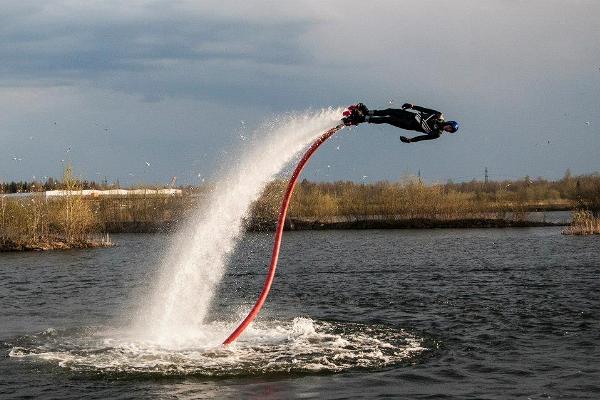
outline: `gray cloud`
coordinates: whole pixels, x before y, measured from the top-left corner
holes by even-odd
[[[75,85],[79,82],[113,89],[139,93],[147,98],[158,98],[163,95],[189,95],[203,98],[220,97],[235,101],[237,97],[230,94],[254,92],[262,88],[274,90],[294,74],[293,69],[311,61],[310,54],[299,45],[299,37],[310,28],[312,21],[299,17],[292,21],[279,22],[275,20],[252,21],[237,17],[189,15],[182,9],[173,9],[168,2],[161,2],[125,19],[116,13],[101,17],[88,14],[84,5],[70,13],[58,6],[62,12],[53,12],[51,7],[25,6],[9,10],[0,29],[0,57],[3,61],[0,65],[1,82],[5,85],[31,85],[32,81],[40,84]],[[275,72],[267,75],[268,69]],[[248,80],[249,73],[254,75]]]
[[[539,175],[559,177],[568,166],[576,173],[598,169],[600,94],[600,26],[596,23],[600,2],[588,0],[569,2],[550,0],[525,2],[496,0],[410,3],[384,0],[367,4],[356,1],[196,1],[99,1],[55,0],[43,2],[28,0],[3,4],[0,19],[0,101],[4,115],[0,122],[0,173],[9,178],[36,175],[62,158],[63,147],[73,146],[72,152],[90,172],[110,170],[109,177],[143,164],[144,157],[153,156],[152,164],[164,174],[180,175],[211,168],[236,136],[241,119],[251,125],[275,112],[341,104],[362,100],[372,107],[386,107],[391,99],[397,104],[408,101],[437,108],[464,124],[460,134],[417,146],[399,146],[395,128],[365,126],[339,136],[340,152],[325,148],[306,175],[319,178],[396,179],[403,173],[419,170],[429,179],[476,177],[486,166],[498,176]],[[97,137],[97,122],[110,125],[115,135]],[[11,159],[17,153],[28,156],[19,165]],[[323,165],[332,164],[327,177],[313,171],[324,171]],[[27,137],[41,138],[35,147]]]

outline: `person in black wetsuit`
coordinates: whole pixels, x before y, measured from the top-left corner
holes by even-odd
[[[424,135],[408,138],[404,136],[399,137],[403,143],[410,143],[425,140],[430,140],[439,138],[443,132],[455,133],[459,127],[458,123],[454,121],[445,121],[443,114],[438,111],[406,103],[399,109],[369,110],[362,102],[358,104],[348,107],[348,111],[344,113],[345,117],[342,120],[345,125],[357,125],[363,122],[378,124],[389,124],[402,129],[411,130],[424,133]]]

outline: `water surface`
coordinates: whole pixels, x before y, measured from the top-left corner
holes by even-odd
[[[235,348],[227,349],[196,345],[165,349],[140,341],[127,328],[151,290],[153,277],[170,236],[166,235],[119,235],[114,238],[120,245],[112,249],[0,254],[0,377],[0,397],[109,398],[240,398],[352,398],[375,397],[436,398],[598,398],[600,394],[600,320],[600,238],[560,236],[560,228],[523,229],[343,231],[290,232],[285,235],[277,277],[270,296],[256,324]],[[271,234],[248,234],[233,256],[205,330],[212,340],[228,330],[251,304],[260,289],[269,258]]]

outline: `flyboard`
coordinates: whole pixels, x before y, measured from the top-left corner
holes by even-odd
[[[256,318],[266,299],[270,290],[274,277],[277,265],[285,220],[290,200],[299,177],[304,167],[311,157],[323,143],[346,125],[354,125],[345,121],[345,123],[340,124],[323,133],[310,147],[304,154],[294,170],[287,186],[280,208],[273,247],[271,260],[266,279],[261,292],[256,302],[250,312],[240,324],[223,343],[225,346],[236,340],[252,321]],[[349,107],[349,111],[344,112],[344,116],[348,116],[353,113],[353,109]]]

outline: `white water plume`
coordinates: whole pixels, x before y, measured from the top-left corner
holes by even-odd
[[[255,131],[257,139],[250,142],[236,162],[232,163],[218,181],[206,205],[199,208],[183,229],[175,235],[172,246],[165,257],[150,303],[140,311],[145,321],[139,328],[148,337],[160,343],[183,343],[205,337],[208,342],[215,338],[202,326],[217,285],[222,279],[228,259],[242,231],[242,224],[252,202],[257,199],[268,182],[298,153],[309,143],[325,131],[339,123],[341,109],[330,109],[317,112],[308,112],[298,115],[288,115],[274,119]]]

